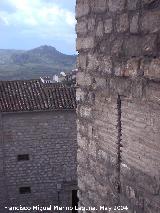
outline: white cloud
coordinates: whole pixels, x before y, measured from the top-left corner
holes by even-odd
[[[27,31],[38,33],[40,32],[45,34],[46,29],[52,29],[50,30],[46,30],[52,32],[52,34],[58,32],[59,29],[64,28],[68,32],[69,27],[73,34],[73,31],[75,23],[74,13],[57,5],[57,4],[52,3],[55,1],[49,2],[44,1],[46,0],[5,0],[5,2],[9,7],[12,7],[16,9],[11,12],[3,9],[3,11],[0,10],[0,19],[5,25],[9,26],[21,26],[23,29],[23,33],[25,30]],[[63,34],[64,32],[65,30],[63,30]],[[53,29],[50,28],[55,28]]]

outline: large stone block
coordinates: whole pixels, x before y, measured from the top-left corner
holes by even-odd
[[[92,83],[92,78],[88,73],[82,72],[78,72],[77,75],[77,81],[78,85],[83,86],[90,86]]]
[[[81,69],[85,69],[87,65],[87,55],[84,55],[80,54],[79,56],[78,54],[77,61],[77,68]]]
[[[78,2],[76,6],[76,18],[79,18],[88,14],[90,10],[89,3],[89,1],[87,0],[82,0]]]
[[[147,86],[146,91],[146,98],[151,101],[154,102],[155,102],[159,103],[160,101],[160,85],[157,83],[151,83]],[[159,125],[159,123],[155,124],[155,127],[158,127]],[[155,117],[154,119],[154,123],[156,121]]]
[[[84,91],[79,88],[77,88],[76,91],[76,99],[78,103],[81,102],[85,101],[84,100],[85,95]]]
[[[112,25],[112,19],[110,18],[108,19],[106,19],[104,23],[104,27],[105,33],[111,33],[112,31],[113,26]]]
[[[123,38],[120,37],[118,38],[114,41],[113,42],[111,49],[111,54],[114,55],[119,56],[123,54],[122,46],[123,44]]]
[[[79,112],[80,112],[80,116],[84,118],[90,118],[92,115],[92,108],[88,106],[81,106]]]
[[[76,32],[80,34],[86,34],[87,30],[87,26],[85,21],[80,21],[82,22],[78,22],[76,26]]]
[[[128,30],[129,26],[128,14],[123,14],[117,17],[116,29],[117,27],[117,32],[122,32],[120,33],[125,32]]]
[[[144,70],[144,76],[148,77],[149,78],[160,79],[160,58],[155,58],[157,59],[154,59],[150,62],[152,63],[144,62],[143,68]]]
[[[110,56],[106,56],[99,58],[99,65],[98,69],[99,73],[104,74],[111,74],[112,72],[112,60]]]
[[[158,11],[148,11],[150,12],[145,12],[142,17],[141,20],[142,25],[142,29],[141,30],[146,33],[148,32],[153,33],[158,32],[160,29],[160,12]]]
[[[130,37],[125,39],[124,46],[124,52],[126,56],[126,57],[130,57],[141,56],[142,50],[141,46],[142,46],[141,42],[141,38],[138,36],[130,36]]]
[[[109,11],[113,12],[122,11],[125,7],[125,0],[109,0],[108,5],[109,7]]]
[[[131,10],[136,10],[137,6],[139,0],[128,0],[128,9]]]
[[[104,32],[103,22],[101,21],[99,21],[97,27],[96,32],[96,36],[101,37],[103,36]]]
[[[130,32],[133,33],[138,33],[139,28],[138,24],[139,20],[139,14],[134,14],[132,18],[131,17],[130,26]]]
[[[93,31],[95,29],[95,25],[96,23],[94,18],[89,18],[87,19],[88,27],[88,31]]]
[[[90,49],[94,47],[95,46],[95,42],[94,37],[90,37],[92,36],[83,38],[81,37],[77,38],[76,45],[77,52],[78,51],[84,49]]]
[[[123,75],[126,76],[130,76],[134,77],[138,76],[139,67],[140,63],[140,59],[138,58],[132,58],[127,61]]]
[[[105,12],[107,8],[107,1],[105,0],[98,0],[98,1],[96,0],[92,0],[91,2],[92,6],[91,4],[92,7],[92,10],[95,12],[102,13],[100,12]]]
[[[96,70],[98,69],[99,65],[99,61],[96,54],[89,54],[88,57],[88,63],[87,70],[91,71]]]
[[[157,35],[155,34],[148,34],[150,35],[146,35],[143,39],[142,44],[142,50],[145,56],[146,55],[157,55]]]

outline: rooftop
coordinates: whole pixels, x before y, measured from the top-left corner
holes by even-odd
[[[76,107],[76,91],[74,86],[68,87],[67,85],[60,83],[44,83],[40,80],[17,80],[15,81],[0,81],[0,112],[8,112],[29,111],[56,110],[75,109]]]

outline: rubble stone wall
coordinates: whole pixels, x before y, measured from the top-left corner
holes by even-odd
[[[76,27],[77,37],[77,50],[79,54],[77,62],[78,69],[77,80],[78,87],[77,92],[78,107],[77,112],[78,117],[77,122],[78,128],[78,179],[80,206],[95,206],[100,213],[100,206],[105,206],[112,207],[112,212],[116,212],[117,205],[128,206],[128,213],[155,213],[160,211],[160,112],[160,0],[77,0],[76,7],[76,15],[77,23]],[[96,212],[91,210],[87,210],[83,212]]]

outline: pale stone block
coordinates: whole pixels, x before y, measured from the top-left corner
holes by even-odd
[[[125,0],[109,0],[108,5],[109,7],[109,11],[113,12],[122,11],[125,7]]]
[[[77,58],[77,67],[81,69],[86,69],[87,63],[87,55],[85,55],[79,54]]]
[[[92,114],[92,108],[87,106],[81,106],[80,109],[80,116],[84,118],[90,118]]]
[[[155,78],[159,79],[160,77],[160,58],[155,58],[157,59],[153,59],[149,65],[148,64],[144,64],[144,76],[151,78]]]
[[[138,33],[138,24],[139,18],[139,14],[135,14],[132,18],[130,24],[130,32],[133,33]]]
[[[146,12],[142,17],[142,21],[141,19],[142,25],[142,31],[145,32],[149,32],[154,33],[159,31],[160,29],[160,15],[159,11],[155,11],[151,12]]]
[[[82,72],[78,72],[77,75],[77,81],[78,85],[83,86],[90,86],[92,83],[92,78],[89,74]]]
[[[116,26],[117,28],[117,32],[126,32],[128,30],[129,26],[128,14],[122,14],[117,20]]]
[[[94,37],[93,37],[89,36],[91,37],[79,38],[81,37],[77,38],[76,45],[76,50],[78,51],[84,49],[89,49],[94,48],[95,44],[94,39]]]
[[[106,19],[104,25],[105,34],[106,33],[111,33],[112,31],[113,26],[112,25],[112,19]]]
[[[103,36],[104,32],[103,22],[101,21],[99,21],[98,24],[96,32],[96,36],[101,37]]]
[[[86,22],[82,21],[80,23],[79,21],[76,25],[76,32],[82,34],[86,34],[87,32],[87,27]]]
[[[139,0],[128,0],[128,9],[131,10],[136,10],[137,6],[137,4]]]
[[[79,18],[88,14],[90,10],[89,3],[89,1],[87,0],[81,0],[78,4],[77,2],[76,9],[76,18]]]
[[[95,54],[89,54],[88,57],[88,63],[87,70],[93,71],[94,70],[98,69],[99,65],[99,60],[98,62],[97,55]]]
[[[87,20],[88,26],[88,30],[91,31],[93,31],[95,28],[95,19],[94,18],[90,18],[88,19]]]
[[[92,3],[92,7],[93,11],[98,13],[99,12],[105,12],[107,8],[107,1],[105,0],[97,0],[99,1],[95,0],[92,0],[91,3]]]
[[[132,58],[128,60],[126,64],[125,71],[123,74],[125,76],[130,76],[134,77],[137,76],[139,68],[139,58]]]
[[[145,55],[152,55],[156,54],[157,46],[157,35],[153,34],[149,34],[151,35],[144,36],[143,40],[142,41],[142,49]]]

